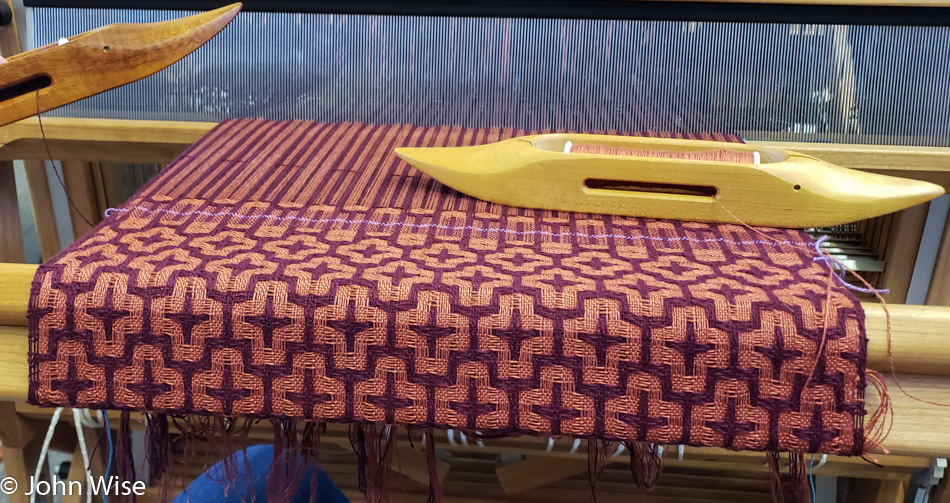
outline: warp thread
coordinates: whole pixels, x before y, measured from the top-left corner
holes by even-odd
[[[171,438],[169,434],[168,420],[166,415],[158,413],[146,414],[146,452],[151,480],[160,481],[160,501],[167,501],[170,479],[168,471],[171,465],[172,453]]]
[[[662,470],[662,460],[658,446],[656,444],[644,442],[624,442],[623,444],[629,452],[630,460],[630,470],[635,483],[642,492],[648,492],[655,488]]]
[[[129,411],[122,411],[120,415],[120,422],[116,437],[116,469],[118,477],[124,481],[136,481],[135,466],[133,457],[131,435],[131,420]],[[133,490],[130,494],[120,494],[119,499],[120,503],[124,503],[128,501],[136,502],[137,498]]]
[[[305,462],[311,469],[310,499],[310,503],[315,503],[317,498],[318,480],[319,470],[318,472],[321,437],[326,428],[326,423],[307,422],[304,427],[302,435],[301,446],[301,453]]]
[[[266,478],[266,487],[267,501],[275,503],[289,503],[297,490],[307,467],[306,463],[302,462],[299,455],[297,421],[288,419],[272,420],[274,434],[273,455],[273,461]]]
[[[438,476],[437,466],[438,461],[436,457],[435,442],[432,428],[424,429],[423,438],[425,446],[429,479],[429,495],[427,503],[442,503],[442,493],[441,482]]]

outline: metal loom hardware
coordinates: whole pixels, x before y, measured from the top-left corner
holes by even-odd
[[[864,172],[836,166],[808,156],[784,150],[733,143],[691,140],[574,134],[544,134],[514,138],[481,146],[434,148],[396,148],[397,156],[439,181],[470,196],[497,203],[530,208],[710,222],[735,223],[737,218],[750,225],[799,228],[837,225],[885,214],[931,200],[943,194],[945,189],[932,183]],[[618,155],[564,151],[571,146],[596,146],[664,155]],[[739,157],[755,158],[760,163],[695,159],[706,153],[733,152]]]
[[[208,41],[225,27],[240,11],[242,4],[235,3],[212,11],[174,20],[144,24],[117,24],[105,26],[31,51],[11,56],[6,64],[0,65],[0,126],[109,90],[149,76],[180,60]]]

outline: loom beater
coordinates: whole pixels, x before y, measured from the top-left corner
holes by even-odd
[[[116,24],[103,27],[29,51],[6,58],[8,63],[0,65],[0,126],[40,113],[44,112],[149,76],[167,67],[188,55],[220,32],[240,11],[242,4],[235,3],[218,9],[183,18],[161,22],[142,24]]]

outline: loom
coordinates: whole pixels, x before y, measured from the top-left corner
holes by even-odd
[[[574,2],[550,2],[542,17],[532,2],[487,2],[477,7],[456,7],[444,2],[392,4],[248,5],[229,27],[192,55],[153,76],[44,114],[42,133],[35,117],[0,128],[0,159],[25,161],[37,223],[54,221],[51,203],[57,196],[54,172],[43,168],[47,147],[62,165],[66,188],[78,210],[57,221],[79,237],[89,230],[79,213],[100,219],[107,208],[125,203],[103,196],[109,174],[167,165],[226,119],[234,117],[478,128],[499,128],[509,132],[534,130],[690,133],[704,131],[740,134],[752,148],[791,150],[849,168],[948,185],[950,109],[939,105],[949,69],[944,6],[777,4],[724,4],[604,1],[578,7]],[[944,342],[950,303],[950,234],[945,229],[936,256],[930,258],[922,241],[928,206],[918,205],[899,212],[811,233],[829,235],[823,249],[887,293],[889,320],[874,297],[862,295],[869,368],[881,372],[889,386],[895,424],[882,446],[870,449],[883,471],[854,458],[831,456],[815,474],[855,478],[856,499],[894,502],[904,497],[947,497],[938,475],[950,446],[944,408],[925,402],[950,403],[950,355]],[[424,440],[453,455],[428,464],[417,432],[410,443],[399,440],[404,492],[423,499],[429,494],[419,486],[441,478],[446,502],[461,497],[522,501],[537,498],[571,502],[587,498],[587,451],[572,439],[523,436],[497,439],[473,436],[472,430],[436,430]],[[28,405],[27,312],[36,265],[4,264],[0,279],[0,334],[7,349],[0,357],[0,394],[6,427],[2,437],[9,475],[29,474],[49,410]],[[763,454],[688,446],[679,454],[675,446],[666,448],[664,474],[650,497],[702,501],[769,499]],[[159,10],[137,10],[106,2],[27,0],[29,34],[24,49],[115,22],[164,21],[182,16],[182,10],[219,6],[168,2]],[[345,427],[331,424],[323,435],[323,460],[353,500],[361,499]],[[602,473],[600,492],[604,499],[629,498],[633,490],[615,462]],[[5,220],[2,262],[20,261],[19,221]],[[44,261],[60,250],[49,224],[39,231]],[[0,27],[5,57],[17,38],[9,25]],[[928,306],[908,305],[919,290],[923,281]],[[707,473],[730,475],[737,485],[713,483]],[[901,391],[890,374],[887,332]],[[878,405],[869,385],[866,406],[870,414]],[[3,189],[11,188],[12,170],[5,163]],[[932,269],[931,277],[912,281],[913,271]],[[254,429],[251,438],[266,439]]]

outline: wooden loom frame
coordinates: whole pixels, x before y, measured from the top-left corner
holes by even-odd
[[[216,123],[47,118],[43,122],[46,138],[55,158],[64,161],[137,162],[163,164],[169,162],[213,127]],[[950,307],[890,305],[894,366],[901,384],[908,393],[924,400],[950,404],[950,345],[945,343],[950,333]],[[886,375],[895,413],[893,430],[884,445],[892,455],[880,458],[885,466],[914,466],[916,457],[943,457],[950,454],[950,422],[942,420],[946,409],[913,400],[898,389],[890,372],[887,354],[885,312],[879,304],[865,304],[869,345],[869,367]],[[825,144],[761,142],[768,145],[795,150],[846,166],[922,179],[950,187],[950,149],[917,147],[890,147]],[[26,309],[35,265],[0,263],[0,343],[5,349],[0,355],[0,400],[24,402],[27,394],[27,348]],[[499,468],[498,480],[516,492],[586,470],[586,461],[534,455],[515,465]],[[0,128],[0,161],[16,159],[45,159],[47,155],[37,119],[32,118]],[[0,408],[0,423],[11,421],[8,428],[35,438],[23,417],[41,412],[18,405],[12,408]],[[539,438],[520,447],[527,454],[545,454]],[[867,394],[869,411],[878,405],[872,388]],[[944,253],[935,273],[950,262],[950,254]],[[695,457],[717,450],[690,450]],[[33,169],[43,161],[29,161]]]

